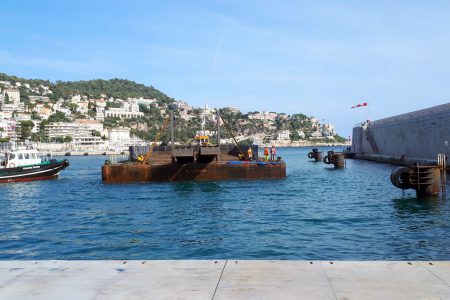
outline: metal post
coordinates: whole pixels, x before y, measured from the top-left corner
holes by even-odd
[[[174,111],[172,110],[169,111],[170,115],[170,126],[171,142],[171,149],[173,152],[174,146]]]
[[[216,112],[217,126],[217,143],[219,146],[220,148],[220,113],[218,108]]]
[[[217,144],[219,149],[219,153],[217,155],[216,160],[219,161],[221,160],[220,145],[220,112],[218,108],[217,109],[216,113],[217,131]]]

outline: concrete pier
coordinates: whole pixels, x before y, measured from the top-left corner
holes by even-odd
[[[450,299],[450,262],[398,262],[378,261],[374,262],[338,261],[265,261],[229,260],[172,260],[156,261],[152,260],[140,261],[0,261],[0,299],[236,299]]]
[[[418,163],[435,164],[437,159],[437,154],[444,154],[450,158],[450,151],[449,147],[450,137],[450,103],[379,120],[373,121],[367,121],[353,128],[353,134],[351,151],[356,154],[355,158],[387,163],[402,165],[409,165],[413,163]],[[450,160],[447,160],[447,167],[450,167]]]

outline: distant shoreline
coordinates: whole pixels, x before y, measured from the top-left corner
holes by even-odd
[[[94,150],[94,151],[87,149],[84,151],[69,151],[71,150],[65,151],[53,151],[42,149],[38,149],[43,155],[62,156],[100,156],[123,155],[129,155],[129,151],[125,150],[121,152],[111,151],[104,151]],[[347,147],[351,144],[312,144],[310,145],[283,145],[279,146],[275,145],[277,149],[288,148],[306,148],[319,147],[317,148],[324,147]],[[271,147],[271,145],[258,145],[261,150],[265,147]]]

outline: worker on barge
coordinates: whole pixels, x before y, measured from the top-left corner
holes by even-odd
[[[253,156],[252,147],[250,146],[247,151],[248,159],[250,161],[254,160],[253,159]]]

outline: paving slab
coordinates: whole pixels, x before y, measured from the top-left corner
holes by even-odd
[[[216,300],[227,299],[302,299],[335,299],[332,289],[326,275],[320,262],[296,261],[253,261],[229,260],[225,268],[214,299]]]
[[[32,262],[16,261],[0,262],[0,299],[107,299],[211,299],[213,295],[221,274],[225,261],[58,261],[54,262],[48,261]],[[25,267],[25,271],[12,278],[3,274],[15,274],[17,268]]]
[[[324,268],[336,294],[337,299],[421,299],[450,299],[450,288],[435,276],[419,262],[358,262],[336,261],[334,262],[321,262]]]
[[[435,261],[431,262],[421,262],[421,264],[441,280],[448,286],[450,286],[450,262],[446,261]]]

